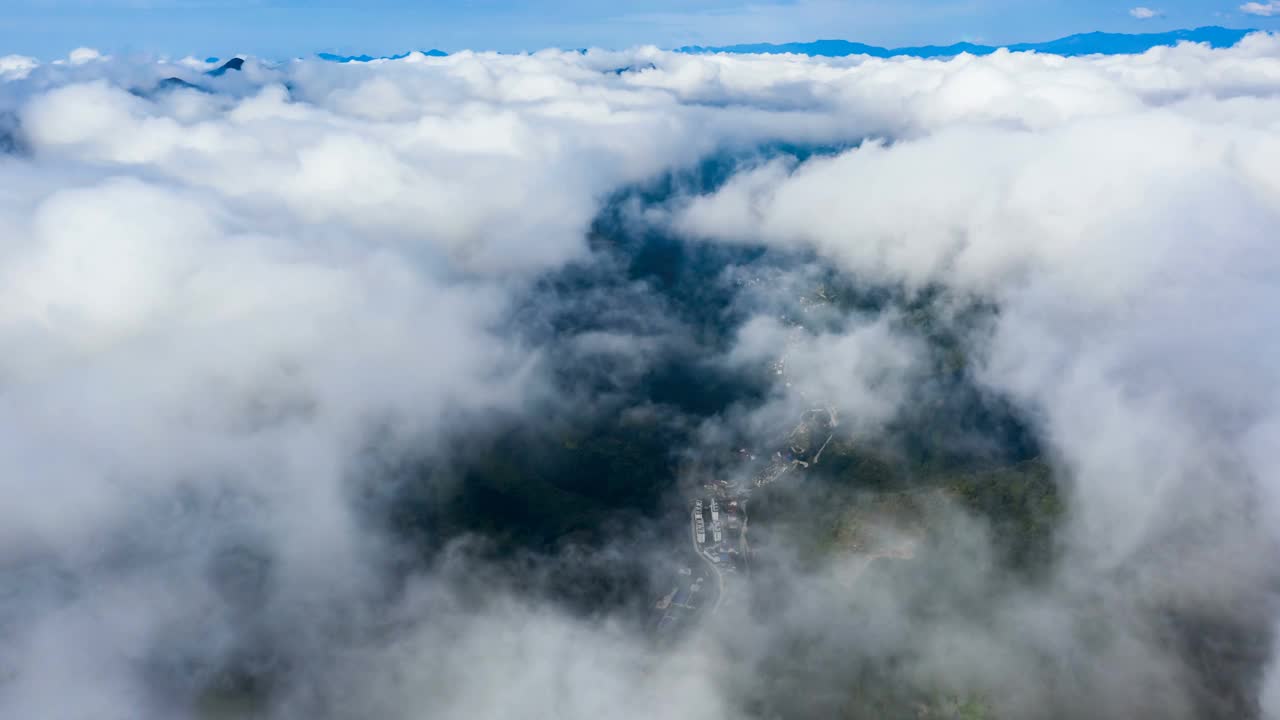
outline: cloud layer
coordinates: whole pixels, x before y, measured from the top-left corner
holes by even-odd
[[[788,639],[823,635],[775,689],[797,700],[789,716],[828,716],[822,694],[891,656],[918,682],[983,689],[1008,713],[1069,718],[1071,697],[1092,696],[1091,717],[1193,717],[1220,699],[1159,630],[1166,615],[1271,625],[1280,486],[1273,449],[1280,443],[1280,254],[1280,38],[1259,33],[1229,51],[1186,45],[1129,56],[1072,59],[1006,52],[948,60],[677,55],[646,48],[617,53],[461,54],[356,64],[246,62],[244,72],[206,78],[201,63],[112,58],[81,50],[61,64],[0,58],[0,363],[0,716],[54,718],[201,717],[200,693],[230,666],[269,665],[281,684],[264,713],[282,717],[708,717],[750,712],[742,688],[774,668]],[[401,457],[447,464],[463,439],[501,418],[536,424],[548,404],[570,404],[554,369],[568,346],[519,324],[547,275],[604,262],[588,240],[602,207],[622,188],[692,171],[708,156],[736,158],[714,187],[677,187],[662,202],[624,207],[619,217],[636,228],[807,259],[781,269],[710,363],[754,368],[784,345],[797,382],[707,422],[701,433],[759,431],[821,397],[869,435],[909,404],[927,352],[892,314],[831,317],[796,333],[776,317],[813,263],[909,295],[940,288],[955,306],[981,300],[999,311],[972,348],[975,380],[1032,416],[1069,499],[1059,564],[1043,586],[1001,596],[977,617],[955,608],[914,629],[902,610],[934,588],[975,604],[997,585],[980,521],[946,510],[937,520],[961,540],[925,574],[852,589],[839,583],[845,558],[806,574],[770,620],[718,617],[698,642],[656,648],[622,619],[571,614],[461,550],[431,568],[404,572],[396,542],[361,511],[360,491]],[[626,375],[672,345],[662,307],[612,289],[584,311],[635,315],[630,331],[575,336],[573,358],[611,358],[603,372]],[[1254,710],[1280,694],[1273,679],[1245,701]],[[1006,679],[1033,658],[1041,663],[1026,688]],[[160,86],[174,75],[201,88]],[[813,156],[760,148],[817,148]],[[1104,627],[1105,643],[1077,626]]]

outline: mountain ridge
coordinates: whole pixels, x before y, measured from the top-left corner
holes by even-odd
[[[414,52],[419,52],[428,57],[441,57],[448,56],[446,52],[436,49],[405,52],[393,55],[373,56],[367,54],[355,55],[343,55],[326,52],[320,52],[315,55],[325,61],[338,63],[369,62],[376,60],[398,60],[406,58]]]
[[[973,55],[989,55],[1001,49],[1007,49],[1012,52],[1036,52],[1066,56],[1140,53],[1155,47],[1175,45],[1180,42],[1206,43],[1215,48],[1231,47],[1257,29],[1237,29],[1218,26],[1208,26],[1199,28],[1137,34],[1094,32],[1076,34],[1044,42],[989,45],[961,42],[943,46],[933,45],[888,48],[845,40],[832,39],[787,43],[749,43],[720,46],[682,46],[675,51],[690,54],[798,54],[827,57],[862,55],[881,58],[900,57],[952,57],[965,53]]]
[[[864,55],[880,58],[903,57],[931,58],[956,56],[961,54],[988,55],[1004,49],[1014,52],[1035,52],[1065,56],[1076,56],[1096,54],[1132,54],[1144,52],[1155,47],[1172,46],[1182,42],[1206,43],[1214,48],[1232,47],[1247,35],[1261,31],[1255,28],[1226,28],[1219,25],[1154,33],[1114,33],[1097,31],[1075,34],[1047,41],[989,45],[964,41],[945,45],[925,45],[890,48],[842,39],[822,39],[805,42],[773,43],[746,43],[717,46],[690,45],[674,48],[675,52],[690,54],[796,54],[825,57]],[[318,52],[315,57],[340,64],[403,59],[416,52],[432,57],[446,57],[449,53],[435,48],[428,50],[410,51],[387,55],[345,55],[328,52]],[[584,47],[577,52],[587,52]]]

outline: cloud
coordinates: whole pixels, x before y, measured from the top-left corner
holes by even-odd
[[[0,58],[0,77],[19,79],[26,77],[39,63],[35,58],[17,55],[9,55]]]
[[[1212,625],[1274,627],[1271,562],[1280,489],[1275,483],[1277,262],[1267,230],[1280,223],[1278,38],[1260,33],[1228,51],[1187,44],[1134,56],[1073,58],[1007,53],[945,60],[677,55],[653,50],[458,55],[366,64],[248,61],[243,72],[207,79],[191,64],[79,54],[80,63],[0,62],[0,106],[18,141],[0,165],[0,365],[0,586],[0,640],[0,715],[20,717],[189,717],[221,695],[265,695],[269,717],[434,716],[678,717],[741,714],[755,706],[832,717],[851,687],[885,687],[876,672],[900,666],[910,686],[984,690],[1014,716],[1088,708],[1094,717],[1192,717],[1265,671],[1267,647],[1216,690],[1180,650],[1171,614]],[[857,439],[872,438],[906,412],[941,414],[928,322],[950,327],[976,302],[992,309],[957,345],[982,393],[1008,399],[1031,419],[1067,504],[1056,564],[1038,585],[1019,586],[996,566],[987,526],[945,498],[920,502],[934,535],[921,563],[871,583],[856,552],[801,558],[805,527],[773,525],[778,568],[753,570],[762,608],[730,608],[684,640],[664,646],[620,612],[580,612],[551,590],[592,591],[598,572],[634,559],[659,577],[672,561],[661,525],[583,550],[530,559],[519,551],[486,552],[484,539],[448,537],[420,559],[368,507],[408,486],[446,510],[452,463],[499,445],[515,427],[574,444],[562,427],[603,407],[636,436],[657,416],[696,439],[670,453],[693,458],[727,435],[768,443],[776,427],[816,401],[833,404]],[[691,420],[679,415],[655,370],[676,353],[745,376],[784,354],[786,380]],[[822,272],[851,286],[910,300],[939,293],[931,312],[830,308],[787,322]],[[519,518],[577,502],[564,491],[529,491],[515,508],[482,506],[498,544]],[[534,455],[497,455],[512,486],[535,487]],[[853,501],[804,487],[817,510]],[[620,410],[608,404],[638,385],[651,395]],[[172,75],[210,89],[155,89]],[[448,533],[429,513],[412,531]],[[1271,703],[1275,682],[1244,701]]]
[[[1269,17],[1275,15],[1280,15],[1280,3],[1273,0],[1264,3],[1258,2],[1249,2],[1244,4],[1239,7],[1240,11],[1247,14],[1265,17]]]
[[[1130,9],[1129,12],[1130,16],[1139,20],[1146,20],[1159,17],[1163,14],[1161,11],[1152,9],[1147,7],[1140,6]]]
[[[68,62],[74,65],[79,65],[102,59],[102,54],[97,50],[92,48],[82,47],[71,51],[68,57]]]

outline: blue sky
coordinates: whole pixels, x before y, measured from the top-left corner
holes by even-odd
[[[242,52],[279,57],[321,51],[386,53],[434,47],[449,50],[468,48],[514,51],[548,47],[621,47],[648,42],[662,46],[840,38],[885,45],[945,43],[962,40],[996,43],[1045,40],[1082,31],[1146,32],[1207,25],[1280,29],[1280,3],[1271,17],[1244,14],[1239,8],[1243,0],[1131,0],[902,0],[891,2],[820,0],[651,0],[645,3],[634,0],[461,0],[453,3],[434,0],[319,0],[0,0],[0,55],[18,53],[53,59],[83,44],[111,52],[220,55]],[[1139,21],[1129,12],[1138,5],[1158,11],[1155,17]]]

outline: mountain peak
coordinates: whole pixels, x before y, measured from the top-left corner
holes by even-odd
[[[244,59],[236,57],[227,61],[219,67],[206,73],[207,75],[216,77],[224,74],[229,71],[241,71],[244,63]]]

